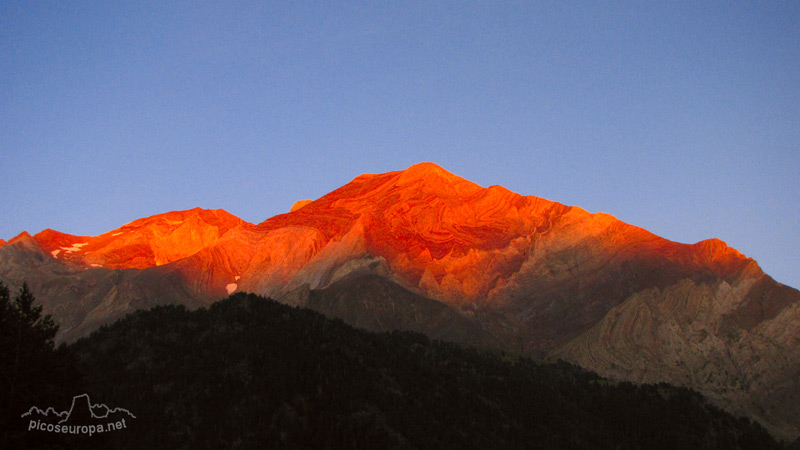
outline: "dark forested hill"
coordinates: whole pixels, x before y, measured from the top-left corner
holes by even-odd
[[[759,449],[782,448],[763,429],[746,419],[737,419],[706,403],[700,395],[684,388],[611,382],[567,363],[545,365],[511,355],[489,353],[435,341],[418,334],[397,332],[380,334],[358,330],[309,310],[294,308],[253,295],[237,294],[206,309],[190,311],[180,306],[164,306],[130,315],[71,345],[87,378],[89,394],[109,404],[123,406],[136,416],[127,429],[108,436],[119,448],[237,448],[492,449],[497,448],[574,449]]]

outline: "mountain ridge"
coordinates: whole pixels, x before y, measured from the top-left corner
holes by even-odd
[[[130,311],[162,303],[181,303],[191,307],[203,306],[237,291],[252,292],[304,307],[313,304],[369,329],[383,329],[388,322],[385,308],[370,298],[374,294],[404,311],[408,326],[434,334],[444,330],[413,314],[430,300],[443,306],[449,324],[460,324],[445,335],[466,341],[472,332],[480,345],[513,347],[514,351],[575,361],[605,376],[649,382],[674,382],[702,391],[727,409],[758,418],[774,432],[789,436],[800,434],[800,407],[789,403],[800,391],[788,381],[800,375],[800,355],[794,349],[800,338],[800,292],[773,281],[754,261],[715,237],[692,244],[676,243],[604,213],[592,213],[543,198],[519,195],[500,186],[481,187],[428,162],[401,171],[363,175],[319,198],[254,225],[221,210],[191,209],[142,218],[95,237],[77,236],[46,230],[34,236],[24,233],[0,248],[0,276],[15,284],[26,278],[47,312],[62,322],[61,340],[70,341]],[[342,282],[359,295],[342,295]],[[352,280],[360,280],[372,287],[357,287]]]

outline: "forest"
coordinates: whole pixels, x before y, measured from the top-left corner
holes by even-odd
[[[664,384],[644,385],[612,381],[565,362],[547,364],[504,352],[488,351],[429,339],[423,335],[406,332],[376,333],[359,330],[310,310],[289,306],[251,294],[237,293],[206,308],[191,311],[181,306],[162,306],[132,314],[68,346],[53,345],[56,326],[33,305],[33,297],[24,285],[12,300],[8,288],[0,283],[0,371],[2,375],[2,448],[93,448],[248,449],[252,448],[331,449],[792,449],[776,441],[760,426],[745,418],[736,418],[710,404],[697,392]],[[33,405],[68,405],[73,395],[88,393],[93,401],[125,408],[135,415],[124,430],[93,436],[63,436],[28,430],[19,415]]]

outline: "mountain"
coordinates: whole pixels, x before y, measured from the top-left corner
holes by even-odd
[[[224,211],[195,209],[144,218],[96,237],[69,235],[50,230],[31,236],[25,232],[0,247],[0,278],[13,285],[26,280],[45,308],[62,326],[59,340],[71,341],[134,310],[165,303],[181,303],[191,308],[207,305],[236,291],[255,292],[293,305],[308,306],[367,329],[420,331],[434,337],[505,349],[538,357],[567,359],[611,378],[641,382],[668,382],[696,389],[727,410],[757,419],[780,437],[794,437],[800,432],[800,292],[774,281],[753,261],[715,238],[690,245],[672,242],[603,213],[596,214],[537,197],[519,195],[497,185],[486,189],[427,162],[402,171],[363,175],[317,200],[297,202],[290,212],[250,225]]]
[[[111,448],[246,448],[453,449],[753,449],[784,449],[761,427],[721,412],[695,392],[662,384],[638,386],[612,382],[570,364],[539,364],[529,359],[427,339],[423,334],[403,332],[375,333],[359,330],[304,308],[295,308],[250,294],[237,293],[208,307],[190,311],[181,306],[165,306],[135,313],[69,346],[76,355],[91,391],[116,404],[125,405],[137,413],[123,432],[106,433]]]

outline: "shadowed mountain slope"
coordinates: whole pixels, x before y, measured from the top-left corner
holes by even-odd
[[[173,306],[138,312],[79,341],[70,348],[77,354],[93,393],[136,412],[128,431],[108,435],[116,448],[229,448],[498,449],[780,449],[764,430],[745,419],[736,419],[714,407],[695,392],[662,384],[641,386],[610,382],[570,364],[538,364],[529,359],[478,351],[408,332],[374,333],[358,330],[309,310],[289,307],[257,296],[239,293],[205,308],[192,311]]]
[[[698,390],[729,410],[756,418],[782,437],[800,433],[800,292],[774,281],[753,261],[715,238],[690,245],[672,242],[603,213],[596,214],[533,196],[523,196],[496,185],[486,189],[427,162],[402,171],[364,175],[316,200],[299,202],[292,211],[252,225],[222,211],[193,210],[168,213],[141,219],[97,237],[73,236],[48,230],[33,236],[24,233],[0,247],[0,277],[12,285],[27,280],[46,310],[62,323],[60,340],[70,341],[130,311],[163,303],[180,303],[194,308],[238,291],[256,292],[295,305],[310,306],[371,330],[407,329],[449,339],[572,361],[610,377],[637,381],[678,383]]]

